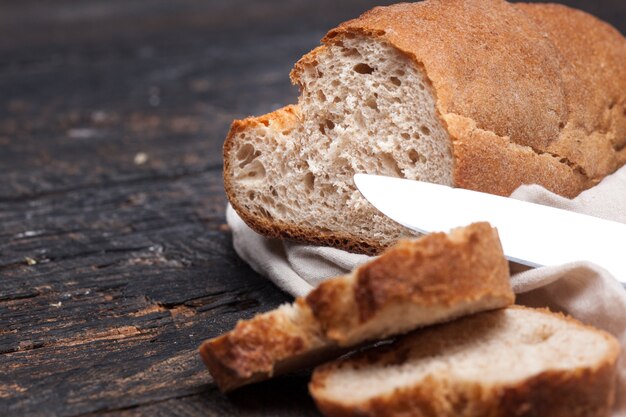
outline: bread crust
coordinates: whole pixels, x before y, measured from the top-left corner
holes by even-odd
[[[585,325],[569,317],[556,314],[572,324],[602,336],[609,345],[609,352],[596,366],[566,370],[548,370],[516,383],[493,386],[483,385],[475,381],[453,381],[431,376],[424,379],[422,383],[412,386],[408,386],[358,404],[350,404],[348,399],[344,402],[332,401],[324,396],[325,380],[344,363],[350,361],[366,366],[382,356],[388,361],[401,363],[405,360],[400,346],[404,340],[399,340],[392,345],[365,352],[356,357],[340,360],[320,366],[314,372],[309,389],[318,407],[323,414],[330,417],[366,416],[387,417],[404,415],[419,416],[435,415],[439,417],[473,417],[484,416],[503,417],[514,416],[577,417],[606,417],[610,415],[615,393],[616,364],[620,350],[619,343],[607,333]],[[542,311],[546,314],[555,314],[546,309],[530,309]],[[512,306],[508,308],[529,309],[521,306]]]
[[[199,352],[203,361],[221,390],[227,392],[244,385],[270,378],[276,373],[280,373],[281,369],[276,369],[278,363],[286,361],[296,362],[300,360],[307,361],[299,356],[314,353],[323,357],[335,350],[334,344],[323,338],[319,326],[306,304],[301,299],[296,301],[299,309],[299,319],[296,324],[285,315],[276,310],[255,317],[249,320],[239,321],[234,330],[216,338],[204,342],[200,347]]]
[[[294,306],[284,306],[246,321],[240,321],[233,331],[203,343],[200,348],[201,357],[221,390],[227,392],[244,385],[266,379],[284,372],[320,363],[324,360],[335,357],[360,344],[411,330],[417,327],[452,319],[457,315],[507,306],[515,300],[510,286],[508,269],[496,231],[486,223],[476,223],[464,228],[455,229],[449,236],[442,233],[425,236],[415,241],[404,241],[389,249],[379,258],[364,265],[351,274],[327,280],[305,298],[297,298]],[[402,326],[390,327],[388,313],[398,306],[419,311],[420,317],[403,316],[398,318]],[[438,315],[432,314],[429,310],[437,310]]]
[[[328,337],[341,345],[349,344],[353,334],[360,334],[359,329],[365,327],[372,321],[381,320],[383,315],[390,310],[405,305],[417,305],[427,310],[446,309],[461,305],[469,300],[488,300],[495,304],[493,308],[505,306],[514,303],[514,295],[510,287],[508,265],[503,253],[497,233],[488,223],[482,222],[457,229],[449,235],[442,233],[432,233],[419,239],[419,244],[409,240],[401,241],[376,259],[358,268],[351,281],[331,280],[322,283],[306,297],[306,301]]]
[[[464,417],[490,416],[497,417],[524,417],[528,416],[557,417],[607,417],[611,415],[612,396],[614,391],[615,366],[607,361],[597,369],[589,370],[575,370],[571,372],[545,372],[516,385],[502,387],[496,390],[487,390],[477,384],[467,384],[462,391],[452,395],[445,391],[444,384],[438,381],[427,381],[421,386],[398,390],[391,396],[375,400],[358,408],[343,405],[321,399],[316,401],[316,405],[326,417],[392,417],[409,415],[413,416]],[[457,402],[450,405],[450,399]],[[311,390],[317,389],[312,385]]]
[[[520,178],[529,183],[539,184],[552,191],[565,196],[572,196],[577,194],[589,184],[589,180],[581,171],[579,167],[568,165],[549,153],[539,153],[527,147],[516,144],[507,139],[498,136],[494,133],[477,128],[474,121],[457,115],[447,115],[446,120],[451,136],[456,138],[453,150],[456,162],[455,169],[455,182],[458,187],[501,195],[510,195],[520,184]],[[500,172],[500,177],[498,181],[494,181],[489,172]]]
[[[429,1],[375,8],[329,32],[322,41],[326,46],[339,42],[346,36],[366,35],[388,43],[405,54],[424,71],[432,85],[441,117],[458,116],[469,120],[479,129],[507,141],[493,140],[488,150],[495,156],[504,155],[506,163],[491,165],[478,173],[468,173],[467,166],[480,167],[487,141],[467,140],[472,136],[464,129],[449,131],[453,148],[461,141],[464,149],[454,151],[456,162],[454,177],[458,186],[506,195],[523,183],[536,183],[567,197],[572,197],[594,184],[626,163],[626,61],[626,41],[614,28],[586,13],[563,6],[538,4],[517,5],[498,0],[465,0]],[[316,59],[314,51],[297,62],[291,79],[298,84],[301,71]],[[509,141],[520,146],[519,161],[507,145]],[[527,152],[535,152],[537,159],[528,158]],[[521,176],[509,175],[510,169]]]
[[[501,195],[510,195],[519,185],[535,183],[570,199],[593,185],[626,163],[626,65],[626,41],[616,29],[586,13],[556,4],[512,4],[499,0],[428,0],[376,8],[329,31],[322,43],[296,63],[291,75],[294,84],[300,84],[301,74],[307,66],[314,66],[321,52],[347,37],[368,36],[389,44],[405,55],[424,73],[436,100],[437,115],[450,136],[450,144],[454,158],[453,175],[455,186]],[[229,157],[237,133],[261,124],[273,124],[282,129],[293,129],[301,123],[298,106],[288,106],[267,115],[235,121],[224,144],[224,182],[229,201],[245,222],[256,231],[270,238],[282,238],[372,255],[380,253],[389,243],[367,239],[360,235],[287,223],[245,208],[236,197]]]

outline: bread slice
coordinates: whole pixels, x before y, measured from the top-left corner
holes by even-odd
[[[390,345],[369,350],[345,359],[323,365],[315,370],[309,388],[320,410],[327,416],[409,416],[476,417],[480,416],[609,417],[614,396],[616,364],[619,353],[619,345],[615,338],[606,333],[584,325],[570,318],[544,310],[516,307],[481,313],[446,324],[413,332]]]
[[[221,390],[226,391],[282,373],[317,364],[333,356],[337,356],[353,346],[407,332],[418,327],[446,321],[468,314],[511,305],[515,298],[510,286],[508,268],[496,231],[488,223],[476,223],[466,227],[453,230],[450,234],[434,233],[412,241],[404,240],[389,249],[376,259],[363,265],[348,275],[336,277],[322,283],[306,297],[297,299],[292,305],[284,305],[275,310],[238,323],[233,331],[202,343],[200,354]]]
[[[614,28],[583,12],[558,5],[542,4],[512,4],[498,0],[430,0],[377,8],[328,32],[321,45],[296,63],[291,79],[302,90],[298,103],[260,117],[235,121],[224,144],[224,183],[229,200],[246,223],[265,236],[295,239],[373,255],[411,232],[385,218],[363,199],[351,180],[355,173],[364,172],[422,180],[509,196],[520,184],[537,183],[568,198],[591,186],[626,162],[626,47],[626,40]]]

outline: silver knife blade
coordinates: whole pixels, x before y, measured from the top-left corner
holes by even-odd
[[[371,204],[388,217],[406,227],[423,233],[445,231],[479,221],[487,221],[497,228],[505,255],[509,260],[533,267],[555,265],[578,261],[590,261],[609,271],[616,278],[626,285],[626,224],[616,222],[547,206],[475,191],[418,181],[367,174],[356,174],[353,179],[358,189]]]

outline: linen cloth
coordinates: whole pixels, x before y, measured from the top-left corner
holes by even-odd
[[[511,275],[511,283],[516,295],[516,303],[534,307],[548,307],[552,310],[566,313],[583,322],[611,333],[620,341],[622,352],[618,365],[618,380],[615,407],[613,417],[626,417],[626,290],[618,281],[599,265],[583,261],[533,269]],[[354,254],[333,248],[314,246],[263,237],[249,228],[229,205],[227,209],[227,221],[233,233],[233,244],[237,254],[257,272],[273,281],[276,285],[293,296],[303,296],[325,279],[348,272],[371,258],[365,255]],[[524,185],[517,189],[510,197],[556,207],[620,222],[626,223],[626,165],[596,186],[570,200],[554,194],[537,185]]]

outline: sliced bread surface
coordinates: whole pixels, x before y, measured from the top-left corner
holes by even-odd
[[[509,196],[521,184],[537,183],[561,195],[573,197],[626,163],[626,42],[623,36],[609,25],[585,13],[559,5],[537,4],[512,4],[498,0],[430,0],[376,8],[330,31],[319,46],[301,59],[292,72],[292,81],[302,89],[298,103],[264,116],[235,121],[224,144],[224,182],[229,201],[245,222],[264,235],[339,247],[350,251],[374,254],[412,232],[388,220],[365,201],[354,187],[352,175],[363,172],[422,180]]]
[[[486,223],[477,223],[456,229],[449,234],[435,233],[410,241],[401,241],[374,260],[361,266],[351,273],[325,281],[306,297],[297,299],[294,304],[282,306],[275,310],[238,323],[233,331],[202,343],[200,354],[220,389],[227,391],[280,374],[316,364],[345,352],[351,347],[409,331],[418,327],[446,321],[471,313],[507,306],[513,303],[514,295],[510,287],[508,266],[503,254],[496,230]]]
[[[611,335],[584,325],[570,318],[541,309],[514,307],[481,313],[441,325],[419,330],[402,337],[391,345],[373,349],[319,367],[315,370],[309,388],[320,410],[327,416],[408,416],[473,417],[484,416],[605,417],[610,415],[615,389],[615,368],[619,353],[619,344]]]

